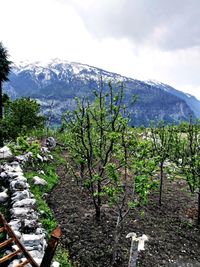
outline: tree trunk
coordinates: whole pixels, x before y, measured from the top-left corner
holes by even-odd
[[[100,197],[101,189],[101,183],[99,180],[97,183],[97,189],[98,193],[97,200],[95,207],[96,211],[96,218],[97,222],[100,222],[101,220],[101,195]]]
[[[161,162],[160,167],[160,185],[159,200],[159,204],[161,207],[162,203],[162,198],[163,184],[163,166],[164,162]]]
[[[120,263],[122,258],[120,249],[119,248],[119,241],[122,229],[121,230],[121,225],[120,218],[118,218],[117,221],[114,237],[113,253],[112,260],[112,266],[117,266],[115,267],[119,266]]]
[[[2,81],[0,81],[0,122],[2,121],[3,117],[3,103],[2,88]],[[3,139],[2,126],[0,126],[0,147],[3,147],[4,143],[3,145]]]
[[[96,221],[99,222],[101,221],[101,207],[100,206],[96,204],[95,206],[96,216]]]

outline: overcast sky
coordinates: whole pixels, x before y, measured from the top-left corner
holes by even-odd
[[[88,64],[134,78],[145,80],[150,79],[157,80],[175,87],[179,90],[191,93],[200,99],[200,0],[0,0],[1,13],[0,18],[0,39],[7,48],[14,62],[27,59],[31,61],[42,61],[57,58]]]

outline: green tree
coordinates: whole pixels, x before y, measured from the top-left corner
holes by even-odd
[[[1,41],[0,44],[0,121],[2,120],[3,116],[3,99],[2,86],[3,82],[8,81],[8,76],[11,69],[11,66],[12,62],[8,60],[8,54],[7,50],[3,45]],[[3,145],[2,130],[1,132],[0,130],[0,146],[4,146]]]
[[[198,197],[198,219],[197,221],[199,225],[200,223],[200,125],[199,121],[193,122],[190,119],[190,123],[185,124],[185,132],[187,133],[182,134],[182,138],[178,139],[177,146],[179,149],[177,153],[179,160],[177,163],[180,168],[181,173],[185,176],[187,182],[190,189],[191,193],[197,193]]]
[[[40,115],[40,106],[36,101],[29,98],[22,98],[14,101],[7,101],[5,105],[5,112],[4,117],[1,123],[1,128],[2,134],[4,139],[16,139],[18,136],[27,134],[29,132],[35,128],[40,128],[44,127],[45,121],[45,120],[44,116]]]
[[[73,112],[67,112],[63,117],[63,124],[62,129],[66,129],[67,140],[66,145],[68,149],[70,159],[69,166],[79,185],[87,189],[94,205],[97,221],[101,221],[101,208],[103,204],[107,204],[114,210],[117,215],[116,225],[114,234],[113,257],[113,264],[116,264],[118,256],[120,252],[118,249],[119,241],[123,226],[123,222],[130,210],[134,208],[146,198],[151,187],[145,184],[153,182],[148,178],[147,170],[142,178],[142,171],[137,172],[137,179],[134,180],[134,174],[136,163],[133,164],[134,159],[139,162],[144,154],[141,150],[146,149],[144,145],[138,146],[138,141],[135,136],[134,129],[130,129],[128,125],[129,120],[126,112],[126,108],[123,104],[123,84],[118,88],[114,88],[109,82],[109,91],[104,93],[103,83],[101,82],[99,92],[95,92],[95,99],[92,103],[87,99],[77,99],[77,109]],[[147,167],[148,163],[152,164],[151,160],[145,162]],[[140,152],[140,157],[134,157]],[[137,152],[134,152],[137,146]],[[148,171],[151,172],[149,166]]]
[[[174,145],[174,126],[170,126],[170,125],[165,126],[163,121],[162,121],[158,123],[157,127],[155,127],[151,126],[151,141],[152,141],[154,157],[155,157],[159,165],[160,175],[160,181],[159,200],[159,205],[162,205],[162,194],[163,190],[164,174],[164,165],[167,159],[171,158],[170,157],[171,152]]]
[[[69,137],[68,140],[68,146],[70,149],[72,162],[79,166],[79,173],[76,180],[88,189],[92,198],[95,208],[97,221],[99,221],[101,217],[102,196],[108,195],[114,199],[114,195],[116,195],[116,190],[114,193],[113,181],[119,181],[119,169],[117,172],[117,164],[113,162],[114,156],[121,145],[122,135],[125,134],[125,130],[128,126],[127,121],[122,115],[123,109],[122,101],[123,95],[123,85],[120,89],[114,96],[112,84],[109,82],[110,93],[103,93],[103,86],[101,83],[100,91],[95,93],[95,101],[92,103],[86,99],[81,100],[77,99],[77,109],[74,113],[69,113],[64,116],[65,123]]]

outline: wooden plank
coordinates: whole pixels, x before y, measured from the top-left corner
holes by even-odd
[[[0,248],[6,247],[7,245],[11,244],[14,240],[15,239],[11,238],[9,239],[8,239],[4,241],[1,243],[0,244]]]
[[[0,264],[6,261],[11,259],[19,253],[22,251],[19,249],[17,250],[16,251],[11,253],[12,254],[7,255],[0,259]]]
[[[52,260],[55,253],[56,248],[58,244],[60,238],[62,234],[61,229],[62,228],[58,227],[52,232],[50,240],[48,242],[47,248],[46,248],[44,256],[41,264],[40,267],[50,267],[51,263]]]
[[[27,258],[25,261],[15,266],[16,267],[22,267],[28,264],[29,262],[29,260]]]
[[[0,233],[4,232],[5,230],[5,228],[3,227],[0,228]]]

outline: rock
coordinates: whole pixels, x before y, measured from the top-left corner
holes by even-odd
[[[19,173],[7,171],[5,172],[3,172],[2,175],[7,178],[14,179],[18,177],[18,176],[22,174],[23,173]]]
[[[43,257],[43,253],[42,253],[37,250],[33,250],[28,252],[30,253],[29,254],[34,258],[42,259]]]
[[[20,239],[21,237],[21,232],[20,232],[16,230],[14,232],[17,238]]]
[[[3,171],[5,172],[1,172],[0,177],[4,179],[9,177],[7,173],[8,172]]]
[[[31,199],[27,198],[25,199],[19,200],[14,203],[13,206],[14,207],[33,207],[35,205],[36,201],[35,199]]]
[[[11,215],[13,219],[30,219],[37,220],[38,218],[38,216],[33,209],[27,208],[15,207],[17,208],[12,208],[10,211]]]
[[[21,172],[22,174],[22,170],[18,162],[16,161],[14,161],[9,164],[11,167],[12,167],[14,172]]]
[[[42,244],[43,244],[45,235],[43,234],[39,235],[29,234],[22,234],[21,242],[25,245],[23,246],[30,246],[28,247],[38,246]]]
[[[19,230],[21,227],[21,220],[17,219],[15,220],[13,220],[8,223],[10,227],[11,227],[13,231],[19,231]]]
[[[15,180],[11,182],[10,185],[10,190],[13,192],[18,191],[22,190],[21,191],[30,187],[29,184],[23,181],[17,180],[16,182]]]
[[[51,267],[59,267],[60,265],[60,263],[56,261],[54,261],[51,265]]]
[[[40,234],[44,234],[44,229],[39,227],[38,227],[35,232],[35,234],[39,235]]]
[[[28,198],[32,198],[33,196],[33,194],[28,190],[25,190],[21,191],[17,191],[13,194],[12,201],[13,202]]]
[[[41,147],[41,152],[46,153],[50,153],[49,149],[46,147]]]
[[[24,219],[22,222],[22,232],[28,234],[26,233],[36,232],[37,224],[38,224],[36,220],[33,220],[29,219],[31,220]]]
[[[21,262],[21,260],[16,259],[12,261],[8,266],[9,267],[14,267],[18,266]]]
[[[52,148],[56,147],[56,142],[54,138],[52,137],[48,137],[46,140],[46,146],[50,148]]]
[[[6,159],[12,157],[12,153],[10,149],[8,148],[10,147],[5,146],[1,148],[0,149],[0,159]]]
[[[33,179],[35,185],[43,185],[41,186],[47,185],[47,182],[43,179],[37,176],[34,176]]]
[[[32,152],[27,152],[26,154],[18,156],[15,157],[17,161],[21,162],[24,163],[22,162],[27,162],[32,160],[33,156]]]
[[[0,192],[0,203],[3,203],[7,201],[9,197],[7,193],[8,191],[8,189],[6,189],[2,192]]]
[[[17,176],[11,177],[18,181],[27,182],[27,178],[26,178],[22,175],[18,175],[20,176],[15,177]]]

